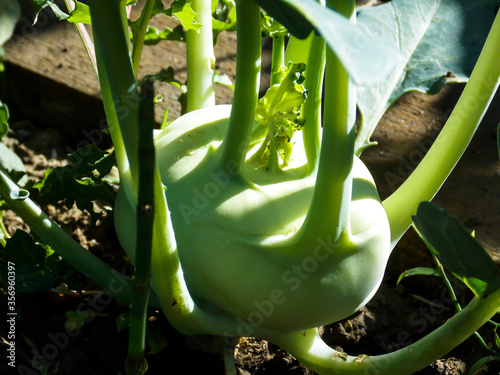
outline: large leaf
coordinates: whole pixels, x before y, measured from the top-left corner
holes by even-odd
[[[467,80],[473,68],[494,18],[496,6],[500,5],[500,0],[394,0],[383,5],[361,10],[358,16],[358,25],[361,29],[399,51],[404,58],[393,69],[387,79],[369,87],[363,86],[358,87],[358,104],[363,117],[363,125],[356,141],[357,154],[369,144],[369,138],[387,108],[406,92],[417,90],[426,93],[432,94],[438,92],[447,82],[463,82]]]
[[[20,8],[17,0],[0,0],[0,46],[4,44],[12,35],[15,26],[20,17]]]
[[[291,34],[300,39],[304,39],[314,30],[324,37],[328,45],[335,53],[352,78],[356,83],[369,85],[383,80],[394,68],[400,60],[399,54],[393,46],[381,42],[369,31],[363,30],[352,23],[343,16],[331,9],[327,9],[314,0],[255,0],[263,9],[287,28]]]
[[[445,210],[431,202],[422,202],[418,208],[416,216],[413,216],[414,223],[430,250],[446,268],[462,281],[479,297],[485,297],[500,287],[500,270],[488,254],[475,238],[455,219]]]

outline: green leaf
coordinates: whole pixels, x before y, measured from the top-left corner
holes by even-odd
[[[109,154],[92,144],[90,144],[81,148],[77,151],[69,155],[69,159],[74,167],[74,173],[75,177],[89,177],[93,176],[95,170],[101,178],[109,173],[115,163],[115,160],[113,154]]]
[[[155,45],[164,40],[175,41],[185,41],[185,32],[182,26],[183,25],[179,25],[173,29],[166,27],[164,31],[160,31],[154,27],[148,26],[146,32],[144,42],[147,45]]]
[[[356,154],[360,154],[362,150],[372,144],[369,139],[379,121],[388,107],[404,94],[410,91],[418,91],[431,94],[438,92],[447,82],[465,82],[470,75],[494,19],[496,6],[500,4],[500,0],[469,0],[465,1],[435,0],[394,0],[383,5],[362,9],[358,16],[358,27],[387,45],[399,51],[403,58],[394,65],[386,79],[370,86],[362,85],[358,87],[357,100],[363,123],[355,144]]]
[[[165,14],[172,16],[178,19],[181,23],[185,30],[197,30],[202,26],[196,22],[195,19],[196,14],[192,8],[190,2],[176,0],[172,3],[171,8],[166,11],[165,10]]]
[[[17,0],[2,0],[0,3],[0,46],[2,46],[7,40],[11,38],[16,24],[19,19],[21,14],[19,5]]]
[[[113,203],[115,195],[114,190],[111,185],[102,179],[109,173],[115,162],[114,154],[107,154],[92,144],[83,147],[69,156],[71,164],[63,167],[59,167],[46,171],[44,179],[33,186],[40,191],[40,197],[52,201],[60,201],[65,200],[65,205],[69,210],[75,203],[80,210],[85,210],[90,213],[94,221],[100,218],[100,214],[95,212],[93,206],[93,201],[97,200],[101,200]]]
[[[262,13],[261,16],[261,28],[263,37],[269,37],[288,36],[288,31],[283,25],[273,18],[267,15]]]
[[[2,143],[0,143],[0,168],[7,172],[10,178],[17,184],[23,187],[28,181],[26,170],[24,165],[20,158],[11,150],[6,146]]]
[[[37,22],[39,13],[45,8],[48,7],[52,10],[56,17],[60,20],[65,20],[69,18],[69,15],[63,12],[59,7],[55,1],[56,0],[31,0],[32,3],[34,7],[34,13],[35,15],[33,23],[34,25]]]
[[[214,34],[214,43],[216,43],[217,37],[220,32],[225,31],[232,31],[236,30],[236,9],[234,1],[230,0],[221,0],[220,7],[217,7],[217,1],[212,1],[212,27]]]
[[[285,70],[282,82],[269,88],[264,96],[259,100],[256,112],[256,120],[261,124],[266,126],[271,122],[278,123],[284,119],[292,120],[299,127],[300,108],[305,101],[307,96],[305,88],[301,84],[303,80],[303,73],[305,69],[305,64],[296,64],[290,63]],[[290,130],[293,135],[293,131],[298,129]]]
[[[5,247],[1,252],[4,264],[1,268],[1,274],[5,281],[6,269],[5,265],[8,262],[15,264],[16,282],[16,294],[23,293],[30,294],[48,290],[58,285],[66,279],[74,271],[71,267],[49,248],[45,248],[39,244],[34,242],[32,238],[28,233],[19,230],[14,233],[13,238],[8,239]]]
[[[0,101],[0,142],[8,133],[9,127],[8,123],[9,115],[9,111],[7,106]]]
[[[234,90],[234,84],[231,80],[228,75],[219,73],[220,72],[215,71],[214,79],[214,83],[226,86]]]
[[[430,202],[422,202],[419,206],[416,215],[412,217],[418,231],[431,251],[445,267],[472,290],[477,297],[486,297],[500,287],[500,270],[482,246],[469,233],[463,226],[446,211],[435,204]]]
[[[181,92],[187,92],[187,86],[175,78],[175,73],[174,68],[170,66],[166,69],[162,70],[159,72],[149,77],[153,79],[164,83],[168,83],[173,85],[181,90]]]
[[[371,84],[382,81],[400,61],[400,56],[398,52],[393,46],[380,42],[371,31],[363,30],[352,23],[343,16],[332,10],[324,7],[314,0],[255,0],[259,5],[288,29],[291,34],[300,39],[305,39],[314,30],[324,37],[328,45],[335,53],[353,80],[359,84]]]
[[[66,20],[73,23],[81,23],[90,25],[91,23],[90,11],[88,5],[84,4],[80,2],[76,1],[75,4],[75,9],[71,12],[69,18]]]
[[[410,269],[403,272],[399,277],[397,281],[397,285],[401,282],[403,278],[410,276],[422,275],[427,276],[434,276],[441,277],[441,273],[437,269],[426,267],[415,267],[417,268]]]
[[[175,78],[175,71],[171,66],[153,75],[149,76],[152,79],[157,80],[161,82],[170,84],[176,87],[180,90],[180,94],[177,99],[181,106],[181,113],[186,113],[187,97],[187,85],[181,82]]]

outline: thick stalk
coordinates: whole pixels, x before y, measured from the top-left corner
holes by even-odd
[[[356,107],[355,89],[347,72],[331,49],[327,49],[326,55],[325,96],[325,107],[323,123],[323,132],[316,184],[310,208],[304,223],[301,229],[302,233],[315,238],[320,235],[334,231],[335,241],[348,231],[349,210],[352,192],[352,172],[355,128],[354,130]],[[355,1],[332,1],[328,4],[345,16],[354,20],[355,14]]]
[[[459,100],[441,132],[431,148],[415,170],[401,186],[390,196],[383,203],[389,219],[391,230],[391,242],[393,248],[412,223],[411,215],[415,213],[420,202],[431,200],[440,188],[459,160],[470,142],[486,111],[500,83],[500,67],[498,53],[500,49],[500,15],[497,15],[475,67]]]
[[[238,23],[237,24],[237,53],[235,87],[228,131],[223,143],[221,163],[221,168],[225,168],[230,163],[234,165],[237,170],[241,172],[244,164],[254,120],[258,97],[261,63],[261,40],[260,17],[260,8],[252,0],[240,0],[236,6]]]
[[[144,374],[147,369],[147,363],[145,357],[145,342],[148,300],[151,287],[151,261],[153,241],[154,207],[154,179],[156,166],[155,161],[155,151],[153,139],[153,129],[155,125],[154,112],[154,94],[153,83],[146,81],[142,88],[145,93],[145,99],[141,105],[139,113],[139,143],[138,147],[139,159],[139,173],[137,214],[137,232],[135,264],[135,271],[132,283],[132,298],[127,365],[127,375]]]
[[[129,280],[82,247],[65,231],[60,227],[43,212],[39,206],[28,197],[23,199],[19,198],[21,191],[17,185],[13,183],[7,175],[0,168],[0,195],[10,209],[17,213],[30,228],[30,230],[40,238],[44,243],[48,245],[67,262],[73,267],[98,285],[111,293],[119,303],[129,303],[131,296],[131,285]]]
[[[473,299],[468,306],[450,319],[437,329],[418,341],[400,350],[383,355],[373,356],[361,356],[355,357],[333,350],[323,342],[315,329],[278,337],[270,340],[291,354],[310,369],[321,375],[333,374],[338,375],[374,374],[397,375],[410,375],[423,368],[442,357],[469,337],[497,313],[500,305],[500,289],[483,299]]]
[[[138,110],[140,98],[129,54],[129,44],[127,20],[125,4],[124,0],[111,0],[107,1],[91,0],[89,2],[99,75],[99,79],[106,116],[116,154],[117,164],[120,175],[120,188],[126,190],[131,197],[137,193],[136,187],[138,176],[138,158],[137,154],[138,130]]]
[[[326,43],[322,37],[312,35],[309,37],[311,40],[306,65],[306,75],[304,85],[308,91],[307,99],[303,106],[302,111],[305,122],[302,132],[305,150],[310,174],[313,173],[318,167],[320,155],[321,135],[321,103],[325,64],[325,47]]]
[[[212,17],[210,0],[191,0],[191,5],[196,15],[195,20],[202,26],[197,30],[190,29],[186,31],[187,55],[186,53],[187,65],[187,111],[189,112],[197,109],[214,106],[215,104],[214,82],[215,70],[214,71],[215,59],[213,45]]]
[[[148,0],[145,5],[142,11],[140,18],[140,22],[139,26],[133,36],[132,41],[132,64],[134,73],[137,78],[144,42],[144,41],[148,25],[150,21],[153,8],[156,1],[154,0]]]

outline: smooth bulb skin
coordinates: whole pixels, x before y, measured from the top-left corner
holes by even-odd
[[[315,177],[306,174],[305,158],[296,157],[285,172],[274,176],[263,168],[247,165],[244,176],[235,173],[229,162],[221,169],[219,151],[228,123],[230,106],[218,106],[191,112],[172,123],[156,137],[157,158],[162,181],[167,188],[167,197],[184,277],[190,293],[199,306],[215,313],[229,314],[238,318],[242,328],[268,327],[284,333],[307,329],[341,320],[364,306],[377,290],[381,282],[390,251],[390,231],[388,222],[369,171],[359,159],[355,158],[354,168],[353,197],[350,212],[349,233],[335,242],[332,237],[333,230],[311,239],[299,231],[309,208],[315,184]],[[131,223],[128,219],[126,228],[117,222],[119,238],[128,252],[134,250],[129,244],[136,243],[130,228]],[[118,210],[116,214],[117,219],[126,215]]]

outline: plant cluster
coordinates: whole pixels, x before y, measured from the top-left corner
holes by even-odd
[[[174,1],[168,10],[160,0],[145,0],[139,19],[131,21],[127,12],[134,0],[89,0],[87,4],[66,0],[68,14],[50,0],[34,2],[37,11],[50,6],[60,18],[75,23],[95,65],[114,149],[110,155],[90,147],[71,156],[72,165],[50,172],[36,187],[42,194],[93,213],[89,200],[104,199],[113,205],[115,230],[136,271],[130,281],[79,246],[31,200],[22,180],[23,164],[8,150],[1,150],[0,193],[3,203],[24,219],[45,250],[32,250],[48,268],[54,253],[104,289],[118,277],[127,287],[113,294],[118,302],[131,305],[127,372],[145,373],[145,327],[147,305],[159,305],[170,322],[181,334],[238,337],[244,332],[276,343],[318,374],[352,374],[372,372],[411,374],[443,355],[471,335],[497,312],[500,302],[500,271],[479,244],[448,214],[430,202],[461,157],[487,109],[500,81],[500,17],[495,15],[499,0],[394,0],[386,4],[357,11],[355,0],[221,0]],[[364,306],[378,290],[392,249],[413,223],[439,262],[473,291],[476,297],[440,328],[409,347],[381,356],[348,356],[325,345],[316,328],[346,318]],[[392,195],[382,201],[369,171],[358,156],[372,144],[370,137],[387,108],[405,93],[416,90],[432,94],[449,82],[468,82],[438,139],[414,172]],[[139,65],[143,47],[166,39],[186,42],[187,82],[176,81],[171,69],[138,80]],[[237,30],[236,73],[232,105],[215,104],[214,85],[224,79],[215,71],[214,44],[220,31]],[[159,80],[180,87],[183,115],[156,131],[154,86]],[[271,84],[265,95],[259,98],[263,36],[272,38]],[[148,26],[151,19],[160,14],[175,17],[180,26],[161,30]],[[5,229],[2,239],[4,263],[18,251]],[[114,163],[119,171],[119,187],[116,195],[106,177]],[[62,174],[74,188],[69,196],[56,189]],[[0,120],[6,130],[8,111],[2,106]],[[92,43],[81,24],[91,24]],[[65,267],[60,272],[54,283],[65,279]],[[356,111],[361,114],[356,128]]]

